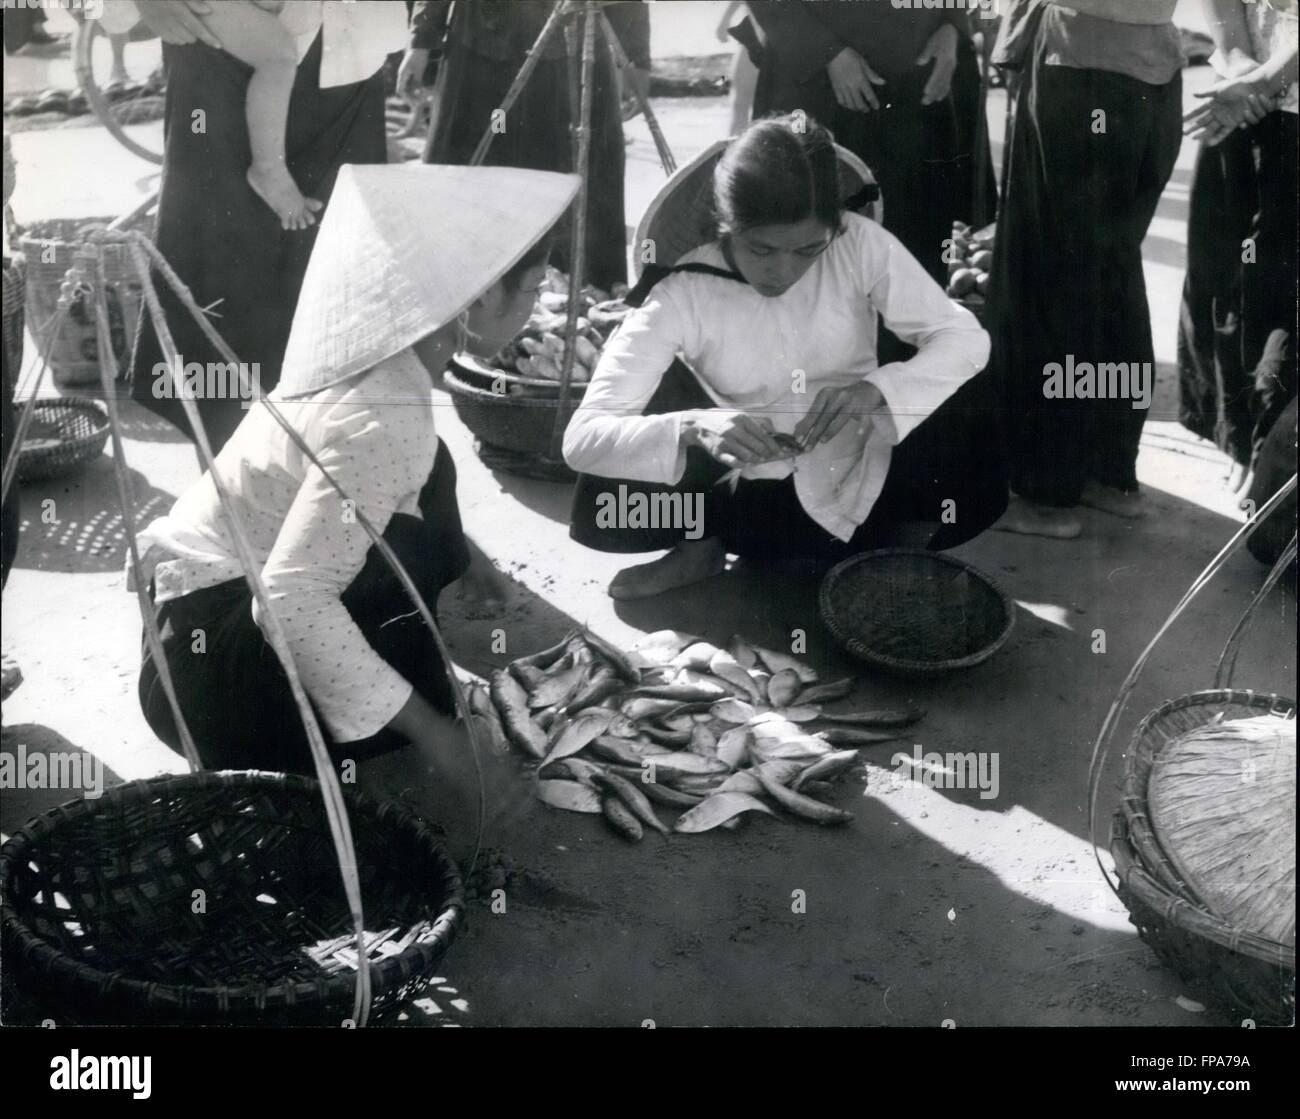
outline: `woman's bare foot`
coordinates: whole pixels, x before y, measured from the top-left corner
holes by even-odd
[[[316,223],[315,212],[323,208],[323,203],[303,195],[285,168],[280,166],[262,167],[254,165],[247,171],[247,180],[250,186],[276,214],[284,230],[302,230]]]
[[[1115,487],[1105,486],[1095,482],[1089,482],[1085,487],[1080,499],[1083,505],[1126,519],[1137,519],[1145,516],[1147,511],[1145,497],[1138,491],[1124,491]]]
[[[511,594],[511,586],[509,582],[475,543],[467,538],[467,543],[470,556],[470,565],[455,584],[457,592],[467,606],[474,610],[499,611],[505,607]]]
[[[721,573],[725,566],[726,556],[722,543],[716,537],[697,541],[684,541],[658,560],[626,568],[618,573],[609,586],[609,596],[621,600],[630,600],[653,596],[675,588],[699,582]]]
[[[1043,506],[1032,503],[1023,498],[1013,495],[1006,512],[993,526],[995,530],[1019,534],[1040,536],[1055,539],[1075,539],[1082,533],[1082,523],[1069,509]]]

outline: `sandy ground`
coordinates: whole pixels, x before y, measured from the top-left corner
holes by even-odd
[[[567,487],[489,472],[445,398],[436,418],[456,461],[465,525],[514,582],[515,598],[503,616],[474,617],[449,594],[441,610],[458,663],[474,674],[552,642],[577,621],[622,644],[658,627],[686,628],[718,641],[735,632],[774,646],[805,630],[810,661],[829,676],[858,674],[862,700],[919,702],[930,712],[904,750],[989,751],[999,760],[999,795],[891,783],[890,748],[870,750],[832,796],[857,819],[836,832],[760,818],[742,830],[625,845],[594,819],[532,805],[507,833],[490,836],[522,872],[508,887],[505,914],[477,904],[446,965],[445,982],[411,1012],[411,1022],[477,1025],[939,1025],[1208,1025],[1232,1020],[1175,1003],[1185,989],[1140,942],[1099,874],[1088,838],[1086,776],[1093,737],[1127,670],[1183,590],[1239,524],[1223,455],[1177,426],[1172,364],[1193,148],[1186,144],[1145,248],[1161,378],[1138,465],[1154,514],[1135,524],[1087,513],[1083,539],[1064,544],[989,533],[958,551],[1006,586],[1019,605],[1011,644],[982,668],[929,683],[903,683],[862,671],[835,649],[816,616],[815,585],[742,568],[680,594],[616,606],[602,591],[620,560],[577,550],[567,541]],[[22,546],[4,598],[4,650],[20,661],[27,683],[4,705],[3,749],[86,749],[122,780],[183,768],[146,728],[134,699],[140,635],[135,599],[122,590],[123,526],[107,454],[78,477],[25,487]],[[99,216],[124,211],[154,184],[154,172],[93,128],[15,136],[20,180],[14,209],[22,222],[55,215]],[[1265,572],[1243,553],[1234,559],[1157,652],[1131,702],[1129,723],[1161,701],[1211,684],[1219,648]],[[197,474],[192,448],[168,428],[128,405],[126,444],[139,518],[159,513]],[[1236,674],[1240,685],[1294,695],[1295,598],[1278,592],[1257,621]],[[679,163],[724,132],[727,108],[721,99],[659,104]],[[629,149],[628,220],[635,221],[663,179],[643,124],[635,124]],[[61,796],[6,789],[0,799],[0,825],[6,833]],[[1103,781],[1103,820],[1115,802],[1117,765]],[[509,655],[491,653],[492,630],[505,629]],[[1187,72],[1189,89],[1205,84],[1205,70]],[[1105,654],[1093,653],[1096,630],[1105,631]]]

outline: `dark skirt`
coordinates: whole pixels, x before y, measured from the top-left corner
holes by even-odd
[[[1295,338],[1297,295],[1297,223],[1294,188],[1297,175],[1297,115],[1278,111],[1250,129],[1233,131],[1220,145],[1200,147],[1193,176],[1188,221],[1188,265],[1183,291],[1178,340],[1180,422],[1192,432],[1211,441],[1241,465],[1252,464],[1265,437],[1296,392],[1295,362],[1260,368],[1268,333],[1280,328]],[[1244,262],[1243,242],[1251,238],[1256,259]]]
[[[315,772],[301,718],[280,661],[252,617],[252,595],[244,579],[235,579],[164,602],[155,611],[166,658],[186,720],[205,768],[253,768],[310,775]],[[421,616],[376,548],[371,546],[364,567],[340,598],[370,645],[440,712],[453,713],[453,698],[446,667]],[[397,513],[383,533],[435,614],[439,592],[466,571],[469,559],[455,495],[456,471],[450,455],[440,443],[434,467],[419,497],[422,518]],[[180,753],[180,739],[153,657],[145,643],[138,691],[145,719],[163,742]],[[335,756],[358,760],[405,745],[405,739],[388,728],[365,740],[334,745],[324,724],[322,728]],[[194,631],[203,630],[205,651],[193,652]]]
[[[251,159],[244,103],[252,69],[223,51],[197,44],[163,47],[168,79],[165,113],[165,155],[155,243],[202,308],[212,305],[213,323],[243,363],[257,364],[263,392],[277,383],[296,304],[318,225],[306,231],[283,232],[273,211],[250,188],[245,178]],[[286,147],[289,171],[304,194],[327,202],[339,168],[345,163],[384,163],[387,157],[382,70],[364,82],[319,89],[321,39],[319,34],[298,68],[289,108]],[[148,313],[144,313],[132,366],[132,397],[189,433],[181,402],[153,398],[154,367],[164,359]],[[221,360],[191,318],[156,277],[167,321],[182,359],[206,364]],[[196,402],[216,452],[246,414],[238,400],[201,400]],[[193,132],[193,114],[202,109],[205,132]]]
[[[993,346],[992,367],[1000,382],[1013,489],[1026,498],[1053,506],[1076,506],[1089,479],[1130,492],[1137,488],[1136,457],[1146,411],[1129,400],[1048,399],[1044,394],[1045,368],[1052,363],[1148,363],[1154,377],[1154,353],[1140,246],[1177,157],[1181,139],[1181,75],[1160,87],[1121,74],[1048,65],[1041,31],[1017,90],[1015,123],[991,280],[989,329]],[[1105,112],[1105,133],[1092,132],[1098,110]]]
[[[621,111],[614,71],[607,45],[598,38],[593,88],[585,282],[607,289],[627,280],[624,187],[625,155]],[[424,155],[425,162],[467,165],[524,61],[503,62],[482,57],[453,43],[442,65],[441,96]],[[506,118],[504,131],[494,136],[484,162],[494,166],[513,166],[560,172],[573,171],[568,60],[561,58],[541,60]],[[552,263],[570,272],[568,216],[556,226]]]
[[[678,495],[701,511],[702,537],[719,537],[728,552],[760,563],[803,561],[827,567],[851,555],[890,544],[895,533],[906,523],[929,523],[935,528],[928,547],[939,549],[954,547],[983,532],[999,518],[1007,506],[1006,472],[997,441],[989,436],[995,421],[995,402],[983,373],[962,387],[894,450],[885,486],[866,520],[847,543],[834,536],[808,516],[798,498],[793,479],[739,481],[734,491],[718,482],[728,469],[698,448],[689,448],[683,478],[672,486],[580,475],[574,494],[570,533],[573,540],[601,552],[629,553],[669,549],[687,538],[687,526],[648,528],[606,527],[597,516],[613,495]],[[643,412],[649,415],[716,406],[684,363],[675,362]]]

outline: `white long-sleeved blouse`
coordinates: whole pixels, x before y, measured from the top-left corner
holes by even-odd
[[[799,457],[794,471],[797,496],[811,518],[839,539],[848,540],[870,512],[883,487],[894,446],[987,363],[990,339],[968,311],[953,303],[896,238],[870,219],[849,213],[843,230],[796,284],[773,299],[736,280],[697,273],[674,273],[657,283],[641,308],[631,313],[605,347],[583,401],[566,430],[563,455],[573,469],[593,475],[665,484],[678,483],[686,465],[679,435],[685,412],[648,416],[641,414],[675,356],[689,365],[716,406],[768,416],[777,432],[791,433],[822,388],[869,381],[881,391],[889,413],[864,426],[850,421],[836,436]],[[877,315],[897,336],[919,349],[909,361],[880,365],[877,356]],[[687,253],[679,263],[698,262],[728,269],[720,244],[714,242]],[[743,478],[782,478],[793,470],[784,462],[746,468]]]
[[[409,698],[413,687],[370,646],[340,598],[362,569],[372,541],[354,514],[358,507],[381,533],[396,512],[420,516],[418,497],[434,465],[437,447],[429,373],[410,348],[384,361],[365,374],[303,398],[281,399],[274,390],[269,396],[356,505],[348,508],[322,472],[295,446],[262,404],[256,403],[217,456],[215,465],[247,534],[270,599],[282,623],[301,680],[336,742],[367,738],[388,724]],[[137,537],[147,574],[154,578],[156,603],[243,576],[242,568],[211,477],[205,473],[165,515],[150,523]]]

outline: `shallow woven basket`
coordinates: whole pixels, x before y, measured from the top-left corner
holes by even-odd
[[[107,407],[99,400],[82,396],[65,396],[40,400],[34,405],[32,422],[54,425],[58,431],[58,443],[48,446],[36,446],[26,439],[20,449],[17,475],[20,480],[31,481],[59,476],[80,468],[102,453],[110,433]]]
[[[549,453],[559,399],[551,397],[518,396],[496,392],[469,384],[450,369],[444,372],[444,384],[451,395],[456,412],[467,428],[486,444],[512,451],[541,456]],[[567,410],[570,416],[581,401],[585,390],[585,385],[575,384],[572,389]]]
[[[33,819],[0,848],[4,976],[43,1019],[84,1024],[339,1025],[352,1018],[356,970],[355,940],[319,785],[308,778],[251,771],[225,771],[161,777],[114,787],[98,799],[80,799]],[[460,877],[435,827],[399,803],[379,803],[345,789],[365,912],[373,996],[370,1023],[389,1022],[432,977],[461,923],[464,902]]]
[[[56,314],[60,290],[77,249],[85,242],[89,231],[107,226],[112,219],[97,220],[77,219],[53,219],[26,227],[16,244],[24,259],[26,289],[25,302],[27,328],[43,357],[47,355],[54,382],[64,386],[100,384],[98,345],[94,312],[87,296],[81,295],[71,304],[59,330],[48,342],[48,355],[44,354],[49,324]],[[129,359],[142,304],[142,292],[126,244],[101,245],[112,344],[119,368],[124,368]]]
[[[855,556],[836,565],[822,580],[819,597],[821,617],[829,630],[851,654],[878,667],[903,674],[926,675],[970,667],[988,659],[1010,639],[1016,612],[1011,598],[987,576],[973,566],[945,554],[922,549],[896,548],[878,550]]]
[[[1192,987],[1217,1005],[1262,1024],[1291,1024],[1294,1016],[1295,949],[1232,925],[1208,910],[1158,841],[1149,813],[1148,786],[1155,761],[1170,742],[1218,717],[1234,719],[1272,713],[1295,718],[1295,701],[1245,690],[1215,689],[1186,695],[1162,705],[1139,724],[1127,755],[1121,805],[1112,820],[1110,849],[1115,861],[1120,894],[1142,939]]]

